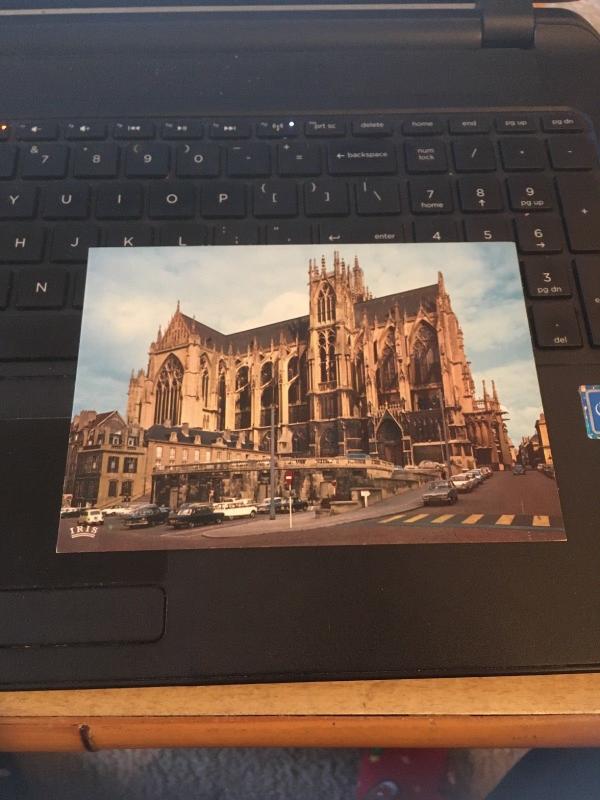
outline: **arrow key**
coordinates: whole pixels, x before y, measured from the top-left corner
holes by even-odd
[[[557,216],[552,214],[534,215],[527,214],[515,219],[516,235],[519,251],[523,253],[538,253],[545,254],[562,252],[564,248],[564,240],[561,222]]]

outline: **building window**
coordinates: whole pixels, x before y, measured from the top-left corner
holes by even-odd
[[[335,336],[335,332],[332,328],[319,332],[319,359],[321,383],[336,382]]]
[[[99,434],[97,437],[96,443],[101,446],[104,442],[104,434]]]
[[[335,319],[335,296],[332,288],[329,283],[325,283],[321,288],[319,292],[317,304],[318,318],[318,323],[331,321]]]
[[[133,486],[133,481],[127,480],[122,482],[121,489],[121,495],[125,498],[131,498]]]
[[[208,367],[205,359],[203,358],[201,361],[201,396],[202,402],[205,407],[208,405],[209,393],[209,376]]]
[[[419,326],[413,344],[412,364],[413,370],[413,385],[422,385],[442,382],[441,381],[440,357],[436,331],[428,324],[423,321]]]
[[[120,433],[118,433],[110,436],[110,444],[118,446],[122,444],[122,437]]]
[[[163,450],[162,446],[156,446],[155,451],[155,459],[158,463],[162,461]]]
[[[111,497],[117,497],[118,489],[118,481],[114,480],[110,480],[112,481],[109,481],[108,490],[108,496]]]
[[[124,473],[137,473],[137,458],[133,457],[128,457],[124,459]]]
[[[251,393],[249,377],[249,368],[243,365],[238,371],[236,377],[235,429],[249,428],[251,422]]]
[[[262,365],[260,378],[261,388],[261,426],[268,426],[271,422],[271,408],[274,408],[274,423],[278,424],[277,380],[275,367],[272,361],[268,361]]]
[[[194,462],[198,463],[200,460],[200,451],[198,450],[194,450]]]
[[[169,462],[174,464],[176,456],[176,451],[174,447],[169,448]]]
[[[181,362],[171,353],[166,360],[159,373],[156,385],[156,398],[154,420],[154,424],[163,424],[168,420],[172,426],[180,424],[181,410],[182,384],[184,371]]]
[[[183,449],[182,452],[182,463],[187,463],[188,461],[188,451],[187,449]]]
[[[119,463],[120,459],[116,456],[108,456],[107,472],[111,473],[115,473],[119,471]]]
[[[138,442],[138,441],[137,437],[129,437],[128,440],[128,446],[134,447],[132,446],[137,446]]]
[[[224,430],[226,418],[226,369],[225,365],[222,361],[219,365],[218,390],[217,407],[217,430]]]

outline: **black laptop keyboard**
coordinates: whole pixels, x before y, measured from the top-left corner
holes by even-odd
[[[42,120],[0,124],[0,361],[72,359],[76,357],[87,249],[95,246],[202,245],[385,242],[517,241],[535,341],[539,348],[556,349],[600,346],[600,176],[597,147],[590,123],[582,115],[561,111],[409,115],[302,117],[280,119]]]

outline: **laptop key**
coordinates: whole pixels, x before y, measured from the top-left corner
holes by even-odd
[[[296,185],[291,181],[265,181],[253,188],[253,212],[255,217],[283,217],[294,216],[298,214],[298,202]]]
[[[201,139],[204,134],[204,126],[200,121],[194,120],[177,120],[163,122],[161,134],[163,139],[167,140],[190,139]]]
[[[6,268],[0,268],[0,309],[4,309],[8,306],[11,281],[11,271]]]
[[[16,139],[23,141],[46,141],[58,139],[58,125],[53,122],[35,122],[31,123],[19,123],[15,128]]]
[[[455,221],[444,219],[421,219],[413,222],[415,242],[452,242],[459,241],[459,237]]]
[[[355,185],[356,205],[357,213],[361,215],[375,215],[398,214],[401,210],[399,187],[395,181],[387,180],[366,180]]]
[[[591,342],[594,346],[600,346],[600,256],[581,256],[576,259],[576,270],[589,334]]]
[[[64,305],[67,282],[67,274],[64,269],[56,268],[35,268],[23,267],[16,273],[16,293],[15,304],[18,309],[59,309]]]
[[[544,169],[546,165],[546,156],[541,142],[536,139],[528,138],[516,138],[508,138],[500,139],[500,149],[502,160],[504,167],[507,171],[515,171],[524,170],[531,171]]]
[[[0,178],[4,179],[13,177],[15,172],[17,160],[17,150],[16,146],[9,144],[2,144],[0,147]]]
[[[203,145],[191,143],[178,145],[176,159],[176,173],[177,177],[215,177],[219,175],[220,171],[220,150],[218,145],[211,144]]]
[[[458,180],[458,187],[461,207],[464,212],[489,212],[500,211],[504,209],[504,201],[502,195],[500,184],[497,178],[489,176],[479,176],[475,177],[463,177]]]
[[[487,139],[476,138],[470,139],[453,142],[452,146],[456,170],[460,172],[487,172],[496,170],[496,157],[494,147],[491,141]]]
[[[133,219],[141,217],[143,209],[143,193],[141,185],[131,182],[121,182],[117,183],[109,183],[98,187],[96,193],[96,218],[101,219]]]
[[[311,243],[311,225],[303,221],[296,220],[292,221],[276,222],[267,225],[265,231],[265,239],[267,244],[306,244]]]
[[[278,155],[278,171],[281,176],[317,176],[321,174],[321,157],[320,148],[318,144],[294,143],[286,143],[278,146],[277,157]]]
[[[255,245],[259,243],[259,230],[257,225],[247,221],[237,223],[226,223],[218,226],[214,229],[213,240],[214,245]]]
[[[410,136],[419,136],[438,135],[444,133],[444,124],[441,119],[435,118],[414,118],[403,121],[402,125],[402,134]]]
[[[213,122],[209,125],[208,130],[210,138],[215,139],[239,139],[250,138],[252,131],[250,123],[245,121],[228,121],[226,122]]]
[[[333,221],[319,224],[319,242],[324,243],[334,244],[341,243],[360,243],[383,242],[399,243],[405,241],[403,224],[396,220],[366,220],[347,220]]]
[[[85,219],[89,213],[89,201],[90,191],[88,186],[79,182],[70,182],[47,187],[44,193],[44,200],[42,214],[46,219]]]
[[[80,326],[80,315],[61,313],[38,313],[32,312],[19,315],[10,314],[0,315],[0,360],[71,360],[77,357]]]
[[[464,223],[466,240],[472,242],[490,242],[494,241],[507,242],[514,241],[514,234],[508,220],[500,216],[479,216],[467,218]]]
[[[550,113],[542,115],[541,120],[543,132],[560,132],[577,133],[581,132],[585,129],[585,125],[583,121],[579,116],[570,114],[559,114]]]
[[[325,119],[316,119],[305,122],[305,135],[309,137],[337,137],[346,135],[346,124],[343,120]]]
[[[6,224],[0,227],[0,262],[28,262],[33,263],[42,261],[45,236],[45,231],[37,225],[29,224]]]
[[[63,224],[55,225],[52,234],[52,242],[50,250],[50,258],[52,262],[69,263],[83,263],[87,261],[89,248],[98,246],[99,239],[98,229],[91,225]]]
[[[94,144],[77,146],[74,151],[74,164],[73,173],[75,177],[84,178],[113,178],[117,176],[119,159],[119,149],[118,145],[107,143]]]
[[[449,129],[451,134],[460,134],[458,135],[490,133],[490,123],[487,118],[476,115],[451,117],[449,121]]]
[[[227,174],[232,177],[254,177],[267,176],[271,174],[271,158],[269,145],[262,143],[252,143],[254,144],[238,145],[230,147],[227,153]]]
[[[538,175],[526,176],[515,176],[508,176],[507,185],[511,210],[526,212],[552,210],[554,205],[554,198],[551,183],[547,177]]]
[[[593,174],[567,174],[559,176],[556,180],[557,187],[563,212],[567,233],[571,248],[575,252],[600,251],[600,176]]]
[[[123,225],[112,227],[105,232],[103,238],[105,246],[114,247],[131,247],[148,246],[153,243],[153,230],[146,225],[135,223],[129,225]]]
[[[244,185],[236,182],[216,182],[202,186],[201,213],[206,217],[213,218],[244,217],[246,213],[246,193]]]
[[[125,173],[127,177],[150,178],[164,178],[169,174],[170,149],[167,144],[157,143],[143,144],[137,143],[128,148],[126,152],[125,163]]]
[[[495,125],[498,132],[503,133],[530,133],[535,132],[538,128],[537,121],[534,116],[526,114],[519,115],[509,114],[511,115],[500,116],[496,118]]]
[[[449,180],[442,178],[423,178],[421,179],[412,179],[409,183],[409,191],[411,208],[414,214],[428,214],[451,213],[453,209],[453,204],[451,186]]]
[[[155,134],[155,127],[153,122],[149,121],[119,121],[113,125],[113,135],[115,139],[147,139],[154,138]]]
[[[352,131],[353,135],[363,137],[375,137],[388,136],[392,135],[392,125],[387,121],[383,119],[371,118],[353,120],[352,125]]]
[[[561,252],[564,248],[564,239],[562,233],[562,225],[559,217],[553,214],[541,215],[527,215],[515,219],[515,224],[518,249],[523,253],[540,253],[544,254]]]
[[[392,146],[385,144],[371,146],[350,142],[328,146],[328,167],[331,175],[359,175],[382,174],[394,174],[397,170],[397,164],[396,155]]]
[[[68,149],[64,144],[34,144],[22,150],[20,155],[21,177],[28,179],[37,178],[49,179],[54,178],[62,178],[66,176],[69,154]]]
[[[542,301],[532,304],[531,312],[535,338],[540,348],[554,348],[559,349],[563,348],[582,347],[581,333],[575,310],[571,302],[565,300],[561,302],[548,302]]]
[[[448,168],[447,156],[443,142],[437,141],[420,140],[417,142],[409,142],[405,144],[406,167],[408,172],[413,173],[423,173],[446,172]]]
[[[256,125],[256,134],[258,138],[269,139],[280,139],[286,137],[296,137],[299,133],[293,120],[261,120]]]
[[[207,240],[207,231],[204,225],[196,223],[172,223],[170,224],[161,226],[159,230],[160,244],[166,246],[184,246],[205,245]]]
[[[348,190],[345,182],[337,181],[320,180],[310,182],[304,185],[304,195],[305,211],[308,216],[328,216],[347,215],[349,211]]]
[[[522,270],[528,295],[533,298],[551,298],[570,297],[572,293],[569,271],[568,258],[552,256],[539,256],[526,259],[522,262]]]
[[[37,204],[38,189],[32,186],[12,184],[0,186],[0,219],[29,219],[34,217]]]
[[[68,122],[64,127],[64,135],[66,140],[101,140],[106,138],[106,124],[101,122],[91,121],[82,121],[78,122]]]
[[[195,215],[196,205],[196,191],[194,186],[188,183],[162,183],[151,186],[148,195],[148,215],[152,218],[190,218]]]
[[[583,136],[564,136],[551,138],[548,142],[551,163],[554,168],[558,170],[586,170],[591,169],[598,164],[598,158],[596,150],[590,140]]]

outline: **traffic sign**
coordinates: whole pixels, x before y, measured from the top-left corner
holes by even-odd
[[[294,474],[291,470],[287,470],[284,475],[284,480],[286,484],[291,485],[293,481]]]

